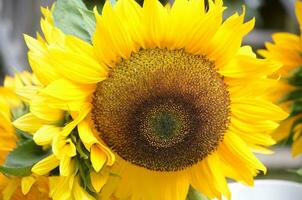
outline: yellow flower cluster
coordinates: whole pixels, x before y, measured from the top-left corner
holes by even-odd
[[[259,54],[266,58],[282,63],[283,67],[278,70],[277,74],[281,79],[278,86],[273,91],[273,97],[277,100],[284,98],[284,95],[297,93],[300,93],[301,89],[301,81],[300,85],[294,80],[295,74],[299,76],[299,69],[302,65],[302,1],[296,1],[296,15],[300,26],[300,30],[301,34],[297,35],[290,33],[277,33],[272,36],[274,43],[266,43],[267,50],[259,50]],[[288,135],[293,135],[294,142],[292,148],[292,153],[294,157],[302,153],[302,136],[301,131],[302,125],[301,123],[297,123],[301,117],[301,113],[297,113],[293,112],[290,117],[283,122],[281,124],[274,134],[274,138],[278,141],[284,140],[290,136]],[[281,104],[282,107],[289,112],[294,111],[297,104],[293,101],[299,100],[299,96],[295,95],[288,95],[285,99],[288,101],[282,101]]]

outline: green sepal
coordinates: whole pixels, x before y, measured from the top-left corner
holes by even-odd
[[[4,165],[0,166],[0,172],[1,172],[9,176],[20,176],[22,177],[27,176],[31,174],[31,169],[33,166],[35,164],[46,157],[51,154],[51,150],[45,151],[43,150],[41,146],[36,145],[34,141],[32,139],[25,142],[18,146],[12,151],[9,153],[7,157]]]
[[[95,30],[96,23],[95,21],[95,17],[93,12],[87,8],[83,1],[79,0],[57,0],[52,14],[53,14],[55,25],[66,34],[73,35],[82,39],[90,43],[91,43],[91,38]]]
[[[91,164],[92,163],[88,160],[79,160],[78,168],[81,182],[81,185],[85,191],[87,191],[91,196],[96,197],[98,196],[97,193],[92,185],[91,178],[91,171],[93,170]]]
[[[186,200],[210,200],[210,199],[195,189],[191,186],[190,186],[187,196]]]

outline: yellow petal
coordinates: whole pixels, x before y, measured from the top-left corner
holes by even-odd
[[[93,93],[95,86],[96,85],[77,85],[67,80],[63,79],[58,79],[50,84],[44,89],[41,92],[61,100],[66,101],[82,100],[86,98]]]
[[[96,143],[98,143],[98,141],[96,137],[94,135],[91,129],[91,125],[89,120],[87,119],[79,123],[78,128],[79,136],[84,145],[86,149],[90,151],[91,146]]]
[[[89,192],[87,192],[81,187],[79,181],[80,183],[80,179],[78,177],[74,182],[73,188],[73,192],[74,200],[94,200],[96,199],[87,193]]]
[[[24,37],[27,45],[30,50],[28,54],[28,58],[31,68],[40,82],[44,85],[46,85],[55,80],[59,78],[58,74],[55,72],[53,66],[52,68],[52,63],[45,43],[26,35]]]
[[[35,164],[31,170],[34,173],[38,175],[44,175],[46,174],[58,166],[59,166],[60,161],[57,159],[55,155],[51,155],[47,157]]]
[[[74,176],[53,176],[49,177],[49,185],[50,189],[49,193],[50,197],[54,200],[71,200],[72,198],[72,191],[75,179]]]
[[[3,198],[3,200],[11,200],[11,198],[14,193],[19,185],[19,180],[17,179],[14,179],[10,180],[5,188],[2,192]]]
[[[167,29],[168,25],[167,24],[167,11],[164,7],[159,1],[149,0],[145,0],[143,6],[142,18],[144,26],[143,29],[144,39],[144,43],[142,46],[145,48],[159,47],[162,48],[164,47],[165,36]]]
[[[302,152],[302,136],[301,136],[295,140],[292,146],[292,155],[295,157],[301,154]]]
[[[95,9],[96,23],[96,29],[95,33],[93,37],[93,42],[96,54],[99,58],[101,62],[103,62],[109,66],[113,66],[120,58],[128,58],[132,52],[136,50],[137,48],[129,32],[125,26],[126,22],[123,22],[123,19],[118,15],[114,11],[110,2],[106,1],[101,16],[100,16]]]
[[[222,168],[226,176],[238,181],[244,182],[246,184],[252,186],[253,184],[253,177],[257,175],[258,171],[258,169],[256,169],[252,166],[251,166],[243,159],[239,156],[237,152],[232,150],[223,142],[218,148],[216,152],[223,163],[224,163]]]
[[[271,150],[264,147],[260,145],[255,145],[249,144],[247,145],[251,148],[252,152],[256,153],[265,154],[272,154],[275,152]]]
[[[257,99],[232,99],[232,114],[233,114],[239,119],[244,119],[241,121],[252,121],[256,119],[257,120],[274,120],[278,121],[287,118],[288,114],[288,113],[284,112],[281,108],[270,102],[265,100]]]
[[[237,134],[243,140],[248,144],[258,145],[269,146],[276,144],[276,141],[271,137],[273,136],[263,133],[259,132],[249,133],[243,132],[237,129],[232,127],[232,124],[229,128],[229,130]]]
[[[67,124],[63,129],[61,133],[64,137],[65,136],[69,135],[72,130],[82,121],[84,120],[84,119],[90,111],[91,109],[91,105],[86,103],[86,105],[85,103],[79,112],[79,113],[75,118],[74,116],[74,120]]]
[[[106,183],[109,177],[109,172],[105,170],[100,171],[102,172],[97,173],[93,171],[91,173],[91,182],[93,186],[96,191],[96,192],[100,192],[100,191]]]
[[[35,96],[41,87],[39,86],[25,86],[15,89],[15,93],[21,97],[23,99],[28,102],[30,100]]]
[[[59,29],[54,26],[51,22],[46,19],[42,19],[41,22],[41,28],[47,42],[47,43],[52,44],[62,45],[64,44],[65,36],[63,32]]]
[[[25,195],[29,192],[33,184],[35,183],[36,179],[34,177],[30,176],[26,177],[23,177],[21,180],[21,185],[22,193]]]
[[[36,96],[35,96],[33,100],[32,99],[33,107],[33,112],[34,112],[36,116],[41,116],[41,120],[42,119],[46,118],[46,114],[43,112],[46,111],[45,105],[44,107],[46,101],[49,106],[50,113],[52,118],[48,118],[47,121],[56,121],[62,118],[59,116],[62,114],[61,110],[70,112],[77,111],[81,110],[81,109],[85,103],[86,99],[80,100],[67,101],[61,100],[51,96],[40,94]],[[39,102],[44,102],[44,103],[40,105]],[[57,116],[57,120],[53,120],[56,118]]]
[[[279,123],[272,121],[261,121],[253,123],[254,124],[247,123],[236,118],[237,117],[232,117],[234,118],[231,118],[231,126],[232,126],[241,131],[246,133],[250,133],[251,134],[261,130],[261,132],[271,132],[277,128],[279,127]]]
[[[299,0],[297,0],[295,6],[296,15],[299,23],[300,25],[300,29],[302,33],[302,2]]]
[[[59,171],[60,169],[60,175],[62,176],[66,176],[70,175],[69,172],[73,170],[69,169],[74,166],[71,165],[71,158],[69,156],[65,155],[66,156],[62,156],[60,160]]]
[[[197,14],[197,16],[193,14],[192,16],[191,14],[192,10],[192,6],[185,15],[187,16],[191,16],[190,22],[191,20],[192,22],[192,27],[188,28],[187,28],[187,24],[184,25],[186,28],[182,28],[185,30],[178,30],[181,31],[187,31],[186,35],[184,37],[184,46],[185,44],[187,52],[202,54],[206,54],[207,52],[207,48],[210,44],[210,42],[213,37],[219,29],[221,25],[222,21],[222,16],[224,8],[221,6],[216,5],[218,6],[215,6],[211,9],[204,15],[200,15],[203,9],[197,9],[199,10],[194,9]],[[194,5],[193,2],[192,0],[192,4]],[[182,17],[184,16],[179,16]]]
[[[217,184],[214,179],[213,174],[211,171],[211,170],[205,160],[203,160],[193,167],[196,168],[191,172],[193,176],[194,184],[196,188],[197,189],[198,189],[204,194],[211,198],[211,199],[215,197],[221,198],[221,191],[218,190]],[[203,184],[205,183],[201,180],[208,180],[209,184]]]
[[[2,128],[9,132],[12,131],[13,128],[11,124],[10,117],[10,113],[6,113],[9,111],[7,109],[7,112],[3,111],[5,110],[0,110],[0,117],[1,123],[2,121],[1,128]]]
[[[91,162],[93,167],[96,172],[99,172],[102,168],[106,162],[107,158],[107,157],[103,150],[98,147],[98,145],[93,145],[91,148]]]
[[[91,152],[91,146],[94,145],[105,153],[107,158],[107,162],[106,164],[110,166],[114,164],[115,160],[115,156],[113,152],[106,146],[94,136],[94,134],[92,130],[92,125],[89,123],[91,123],[89,119],[85,119],[87,120],[82,121],[78,126],[79,135],[81,139],[81,140],[89,152],[90,150]],[[96,148],[95,146],[94,148]]]
[[[36,96],[31,99],[30,108],[31,113],[38,117],[38,118],[51,122],[57,122],[63,119],[64,113],[65,112],[60,109],[54,108],[52,104],[51,106],[51,102],[45,101],[42,96],[42,98],[38,96]]]
[[[240,139],[237,135],[229,131],[229,132],[226,133],[225,136],[224,142],[230,151],[234,153],[232,154],[238,155],[236,156],[247,163],[245,164],[247,164],[255,168],[256,169],[262,170],[265,174],[266,172],[266,168],[253,154],[247,146],[245,142]]]
[[[130,35],[129,35],[132,39],[134,41],[138,44],[143,44],[142,27],[143,29],[142,18],[142,8],[136,1],[128,0],[120,0],[122,1],[117,1],[117,2],[114,8],[116,10],[116,14],[119,15],[119,19],[123,19],[123,23]]]
[[[50,49],[50,53],[53,58],[57,64],[53,66],[57,72],[67,79],[71,81],[83,84],[93,84],[99,82],[107,78],[107,72],[104,67],[103,67],[97,62],[95,58],[86,56],[82,53],[77,54],[70,50],[64,50],[52,48]]]
[[[45,18],[49,23],[54,24],[54,23],[51,11],[47,8],[41,7],[41,12]]]
[[[233,59],[226,65],[222,67],[219,71],[222,75],[229,77],[237,78],[250,77],[262,77],[266,75],[269,75],[273,73],[283,66],[282,65],[281,63],[266,60],[254,58],[249,56],[239,55],[241,56],[237,56]]]
[[[77,53],[78,54],[83,54],[89,57],[93,58],[95,57],[95,53],[92,45],[84,41],[77,37],[71,35],[67,35],[65,38],[65,44],[68,50],[72,50],[72,51]]]
[[[35,116],[31,113],[27,113],[29,114],[26,114],[14,121],[13,124],[15,127],[19,129],[29,133],[33,133],[40,129],[44,124],[47,124],[47,121],[40,119]]]
[[[237,53],[240,48],[242,42],[242,38],[250,31],[251,31],[255,23],[255,19],[250,20],[249,22],[243,23],[245,12],[245,8],[242,15],[235,14],[227,19],[219,29],[213,38],[207,51],[210,59],[214,60],[217,68],[221,68],[223,66]]]
[[[302,46],[299,44],[299,40],[300,40],[299,36],[294,34],[288,33],[276,33],[272,35],[273,40],[275,43],[275,44],[283,46],[287,46],[287,47],[296,51],[300,51],[302,50]]]
[[[33,139],[37,144],[42,146],[45,145],[51,144],[52,141],[55,135],[59,134],[62,128],[50,125],[44,125],[35,133]]]
[[[63,137],[61,134],[59,134],[54,137],[52,145],[52,150],[54,154],[55,155],[60,159],[65,159],[65,156],[72,157],[76,155],[76,148],[74,144],[73,143],[70,138],[66,139],[64,135]]]
[[[237,53],[237,55],[244,55],[249,56],[254,58],[258,57],[257,56],[253,51],[252,47],[247,45],[243,46],[241,46]]]
[[[209,170],[213,177],[214,181],[214,183],[219,191],[221,191],[222,194],[229,199],[231,198],[231,194],[228,187],[227,182],[223,173],[223,171],[220,166],[224,165],[220,162],[219,157],[214,154],[213,154],[207,158],[206,162],[210,170]]]

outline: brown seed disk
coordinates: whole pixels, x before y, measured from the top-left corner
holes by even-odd
[[[143,50],[133,53],[129,59],[121,60],[110,73],[109,78],[98,84],[93,99],[92,118],[102,140],[122,158],[136,165],[158,171],[178,171],[193,165],[205,158],[215,150],[222,139],[229,123],[230,109],[230,98],[222,76],[216,71],[213,63],[204,57],[190,54],[182,50],[156,49]]]

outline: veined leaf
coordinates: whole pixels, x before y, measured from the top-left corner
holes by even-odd
[[[0,172],[1,172],[7,175],[18,176],[27,176],[31,174],[31,170],[32,166],[44,158],[48,156],[51,152],[51,150],[45,151],[43,150],[41,146],[36,145],[34,141],[32,140],[28,140],[20,145],[11,152],[8,155],[4,165],[0,167]]]
[[[95,17],[93,12],[87,8],[83,1],[79,0],[57,0],[53,11],[53,15],[55,23],[56,26],[60,29],[66,34],[68,34],[73,35],[91,43],[91,37],[95,30]]]

